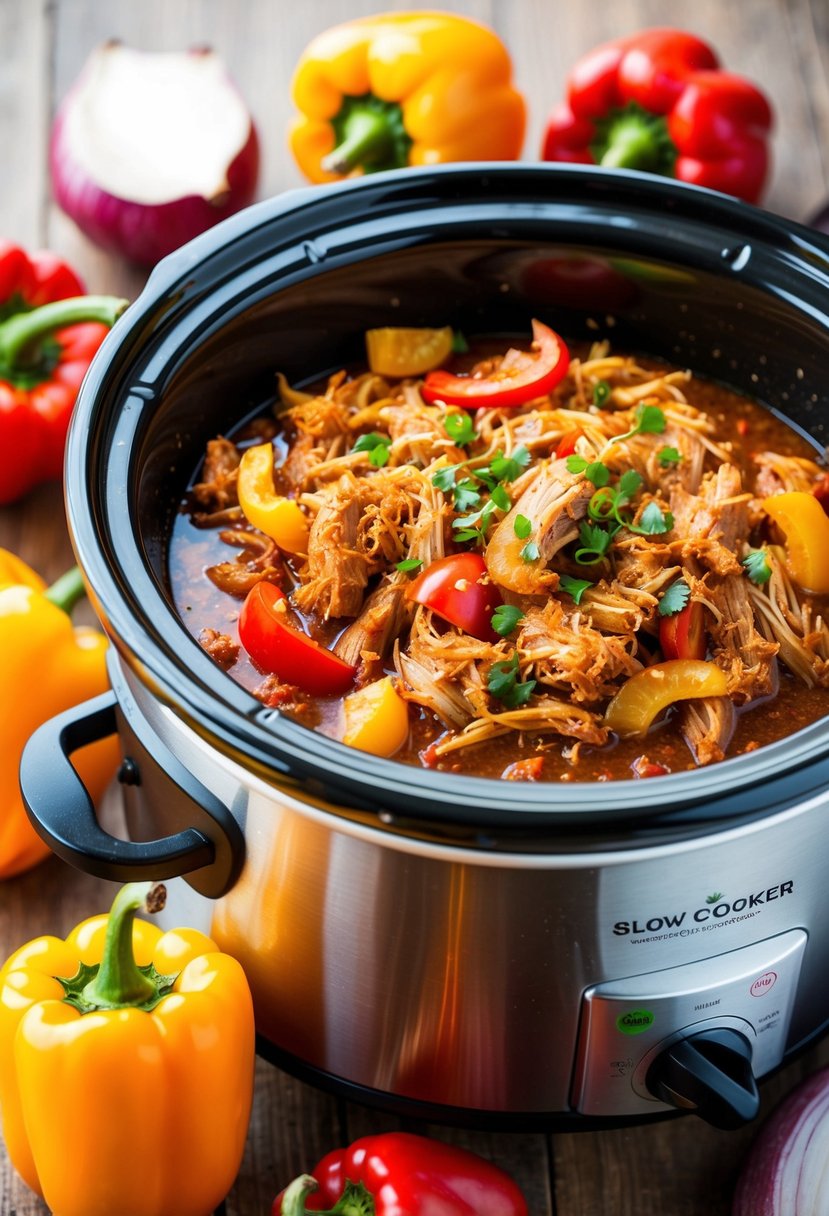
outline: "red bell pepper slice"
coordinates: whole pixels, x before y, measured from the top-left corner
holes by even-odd
[[[338,1149],[325,1156],[310,1175],[304,1175],[294,1181],[274,1202],[272,1216],[304,1216],[310,1212],[325,1212],[333,1216],[425,1216],[439,1212],[441,1216],[527,1216],[527,1203],[515,1181],[498,1167],[467,1150],[411,1133],[395,1132],[364,1137],[345,1149]]]
[[[240,641],[254,662],[264,671],[276,674],[283,681],[296,686],[313,695],[322,696],[343,694],[352,686],[356,669],[290,623],[287,598],[279,587],[262,580],[252,588],[245,599],[238,622]]]
[[[492,614],[503,602],[494,584],[490,581],[484,559],[478,552],[465,551],[433,561],[407,588],[406,594],[409,599],[428,607],[444,619],[457,626],[472,636],[485,641],[497,641],[498,637],[491,625]]]
[[[487,376],[454,375],[441,369],[428,373],[421,387],[421,394],[428,403],[440,401],[448,405],[456,405],[472,409],[481,407],[492,408],[515,407],[550,393],[565,375],[569,366],[569,353],[562,339],[552,329],[536,320],[532,320],[534,350],[527,352],[511,349],[506,352],[498,368]]]
[[[722,70],[713,48],[693,35],[676,29],[651,29],[598,46],[576,63],[567,80],[567,102],[556,107],[549,117],[541,154],[545,160],[600,164],[607,167],[640,169],[731,194],[753,203],[759,199],[768,174],[772,109],[761,90],[744,78]]]
[[[701,603],[692,600],[680,611],[674,615],[661,617],[659,623],[659,642],[665,660],[678,659],[704,659],[707,649],[707,643],[704,618],[705,610]]]

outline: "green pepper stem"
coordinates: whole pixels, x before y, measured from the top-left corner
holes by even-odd
[[[75,566],[60,577],[46,590],[43,596],[69,615],[72,613],[74,606],[86,595],[86,589],[79,568]]]
[[[147,882],[127,884],[118,892],[112,905],[108,922],[102,960],[97,974],[83,989],[83,999],[91,1007],[101,1009],[115,1009],[142,1005],[157,996],[157,987],[149,976],[142,973],[137,966],[134,955],[132,939],[134,917],[141,908],[151,912],[161,911],[166,900],[166,890],[163,885]]]
[[[677,152],[668,132],[667,119],[662,115],[651,113],[634,102],[624,108],[613,110],[595,124],[596,135],[591,147],[595,162],[607,168],[630,168],[673,176]]]
[[[323,1211],[308,1212],[304,1202],[307,1196],[318,1189],[318,1182],[311,1175],[301,1175],[292,1182],[284,1192],[281,1205],[281,1216],[374,1216],[376,1210],[374,1199],[362,1183],[355,1184],[347,1180],[342,1195],[333,1208]]]
[[[346,174],[366,160],[371,161],[382,159],[391,150],[392,136],[386,114],[374,109],[353,107],[343,125],[344,137],[337,147],[322,160],[322,167],[326,172]]]
[[[127,307],[129,301],[108,296],[78,296],[52,302],[27,312],[15,313],[0,324],[0,367],[13,370],[28,347],[59,329],[75,324],[87,322],[99,322],[111,327]]]

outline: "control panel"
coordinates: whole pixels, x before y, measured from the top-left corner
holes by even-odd
[[[751,1116],[751,1102],[737,1106],[731,1123],[721,1110],[740,1075],[732,1065],[737,1059],[746,1076],[740,1083],[743,1088],[778,1065],[783,1057],[807,934],[798,928],[768,940],[718,956],[666,970],[598,984],[584,993],[577,1062],[572,1098],[574,1107],[582,1114],[610,1117],[654,1114],[673,1105],[697,1110],[705,1118],[709,1107],[716,1112],[709,1120],[719,1126],[730,1126]]]

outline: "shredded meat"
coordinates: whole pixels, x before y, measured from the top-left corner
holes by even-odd
[[[358,687],[380,676],[382,663],[388,656],[395,640],[407,626],[413,613],[413,605],[405,598],[405,585],[398,583],[382,583],[367,599],[359,616],[339,637],[334,647],[335,653],[346,662],[359,668],[356,683]]]
[[[734,574],[719,578],[712,578],[708,584],[707,599],[714,609],[716,615],[710,629],[714,644],[714,658],[727,674],[728,694],[736,704],[744,704],[759,697],[771,695],[775,691],[777,675],[775,659],[780,648],[779,643],[767,641],[756,627],[753,604],[747,580],[741,575]]]
[[[324,619],[356,616],[360,611],[368,578],[369,564],[366,555],[358,550],[358,532],[363,510],[361,487],[352,474],[344,474],[330,489],[316,515],[309,534],[307,564],[302,573],[303,584],[295,593],[295,603],[300,610],[314,614]]]
[[[709,697],[683,702],[679,709],[679,720],[680,728],[699,766],[723,760],[736,725],[736,713],[734,705],[729,697]]]
[[[274,541],[260,533],[252,530],[237,529],[224,531],[219,535],[224,543],[239,547],[241,551],[236,560],[220,563],[207,568],[205,573],[220,590],[237,598],[244,598],[254,585],[263,580],[279,584],[285,581],[286,573]]]
[[[594,491],[593,485],[582,476],[568,472],[565,459],[543,464],[533,480],[495,530],[488,543],[485,556],[487,568],[493,581],[515,593],[530,595],[538,594],[558,586],[558,574],[546,568],[552,557],[566,544],[578,536],[580,520],[585,516],[588,503]],[[519,515],[533,523],[532,539],[538,548],[539,556],[531,561],[520,557],[527,539],[516,535],[515,524]]]
[[[192,488],[192,497],[195,503],[205,511],[213,512],[236,506],[238,502],[236,483],[241,456],[235,444],[222,436],[208,441],[206,455],[202,472],[202,480]]]
[[[521,624],[517,644],[530,676],[542,684],[569,695],[576,704],[593,703],[612,697],[617,689],[615,682],[621,677],[627,677],[641,670],[642,664],[635,658],[636,640],[632,634],[622,637],[605,635],[591,625],[588,617],[580,611],[567,613],[560,601],[550,598],[543,608],[530,608]]]
[[[224,670],[228,670],[237,660],[240,647],[232,638],[212,628],[204,627],[199,635],[199,642],[205,650]]]

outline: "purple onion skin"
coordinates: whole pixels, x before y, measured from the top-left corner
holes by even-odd
[[[141,204],[109,194],[94,183],[72,161],[63,140],[64,110],[62,105],[52,127],[49,162],[53,192],[58,205],[94,243],[141,266],[152,267],[161,259],[212,226],[250,204],[254,199],[259,169],[259,140],[252,121],[246,143],[229,166],[227,176],[229,189],[214,201],[194,195],[155,205]]]
[[[829,1119],[827,1100],[829,1093],[829,1066],[819,1071],[795,1088],[770,1114],[751,1148],[739,1178],[733,1201],[732,1216],[781,1216],[781,1208],[776,1204],[775,1189],[776,1178],[787,1155],[789,1142],[808,1108],[823,1096],[823,1120]],[[825,1214],[804,1208],[801,1216],[823,1216]]]

